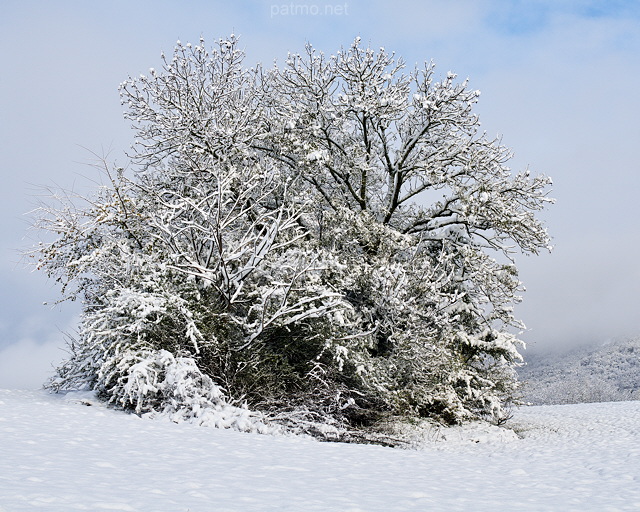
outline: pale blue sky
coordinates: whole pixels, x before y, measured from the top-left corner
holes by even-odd
[[[90,150],[122,162],[132,134],[122,116],[116,86],[126,78],[159,66],[160,51],[170,52],[177,39],[196,41],[202,34],[209,42],[232,33],[239,34],[247,53],[247,64],[285,59],[287,51],[301,51],[307,41],[329,54],[350,43],[357,34],[374,47],[384,46],[402,56],[410,66],[433,58],[441,74],[453,70],[483,92],[477,110],[489,135],[503,134],[503,142],[514,149],[513,169],[527,167],[553,176],[557,205],[544,214],[556,246],[555,254],[518,259],[522,279],[529,289],[518,311],[531,330],[524,336],[533,352],[574,343],[595,341],[629,333],[640,333],[637,302],[640,291],[640,230],[640,173],[638,155],[640,100],[637,92],[640,76],[640,1],[585,1],[427,0],[275,2],[269,1],[26,1],[4,0],[0,4],[0,144],[3,181],[0,274],[0,386],[36,386],[63,344],[60,331],[72,327],[77,307],[43,308],[42,301],[56,299],[56,289],[43,277],[16,265],[27,226],[23,213],[30,209],[31,184],[57,184],[66,187],[87,185],[82,175],[92,175]]]

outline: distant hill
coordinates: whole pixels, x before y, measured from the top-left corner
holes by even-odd
[[[562,354],[526,357],[527,364],[518,371],[520,379],[523,383],[522,391],[524,400],[536,405],[633,400],[640,400],[640,336],[637,337],[613,340],[601,345],[578,349]]]

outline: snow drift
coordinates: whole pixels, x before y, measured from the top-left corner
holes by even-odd
[[[318,442],[310,438],[261,435],[144,419],[107,408],[83,394],[49,395],[40,391],[0,391],[0,512],[77,510],[160,511],[438,511],[551,511],[640,510],[640,401],[522,408],[516,411],[513,423],[516,433],[502,429],[467,426],[425,432],[421,450],[401,450],[374,446]]]

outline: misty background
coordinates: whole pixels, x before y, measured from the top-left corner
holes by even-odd
[[[208,46],[234,32],[247,52],[246,64],[282,62],[289,52],[302,52],[306,42],[330,55],[360,36],[364,44],[395,51],[411,67],[433,59],[439,77],[452,70],[482,92],[476,111],[488,136],[502,135],[504,143],[516,152],[510,167],[553,176],[556,204],[542,214],[554,239],[554,253],[516,259],[527,293],[516,311],[530,329],[522,335],[533,355],[640,333],[637,301],[640,290],[640,200],[640,147],[640,2],[616,1],[416,0],[324,2],[221,1],[217,0],[110,2],[1,0],[0,9],[0,166],[1,170],[0,233],[0,387],[39,387],[64,354],[64,331],[72,331],[79,312],[79,304],[54,305],[59,293],[53,282],[24,266],[20,254],[34,243],[26,213],[35,206],[41,184],[89,191],[97,174],[90,164],[100,156],[125,166],[133,134],[123,117],[116,86],[127,78],[160,67],[160,52],[171,53],[177,39],[196,42],[203,35]]]

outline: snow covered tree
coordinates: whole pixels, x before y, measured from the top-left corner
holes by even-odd
[[[199,405],[199,396],[245,403],[288,425],[310,431],[326,424],[349,428],[370,425],[383,414],[431,417],[453,423],[480,416],[501,420],[516,387],[514,367],[521,359],[514,330],[523,328],[511,311],[521,288],[513,258],[516,251],[535,253],[549,246],[549,237],[534,213],[547,205],[550,178],[509,171],[510,150],[482,134],[472,109],[479,95],[450,73],[438,82],[432,64],[405,74],[404,64],[382,49],[363,48],[359,40],[329,58],[308,46],[304,55],[289,55],[283,67],[246,69],[234,35],[208,51],[202,39],[198,45],[178,43],[171,58],[162,56],[162,69],[124,82],[119,88],[126,115],[136,131],[131,173],[104,165],[108,183],[90,197],[70,198],[37,209],[36,227],[56,236],[33,251],[39,267],[62,283],[64,297],[83,299],[83,318],[68,361],[60,367],[53,388],[81,386],[97,389],[107,400],[138,412],[163,409],[177,387],[140,384],[140,375],[190,375],[190,399],[179,402]]]
[[[282,166],[303,185],[301,195],[313,197],[311,213],[304,218],[306,227],[321,246],[334,248],[341,258],[350,257],[348,274],[352,280],[368,283],[356,294],[363,299],[349,301],[359,315],[357,332],[372,330],[368,344],[376,389],[383,389],[406,410],[443,414],[452,421],[480,411],[500,416],[500,404],[514,391],[513,364],[519,360],[517,341],[507,327],[522,328],[511,312],[521,285],[512,259],[516,250],[533,253],[549,247],[549,235],[533,214],[553,200],[547,198],[548,176],[531,177],[528,171],[513,175],[506,165],[512,153],[497,141],[479,132],[479,119],[471,110],[479,95],[450,73],[441,81],[435,81],[433,63],[406,75],[403,62],[381,49],[362,48],[358,38],[351,47],[328,58],[308,46],[304,55],[290,55],[283,69],[272,70],[266,95],[273,122],[269,130],[277,134],[265,150],[281,160]],[[369,278],[380,272],[396,276],[395,290]],[[406,350],[402,337],[412,346]]]

